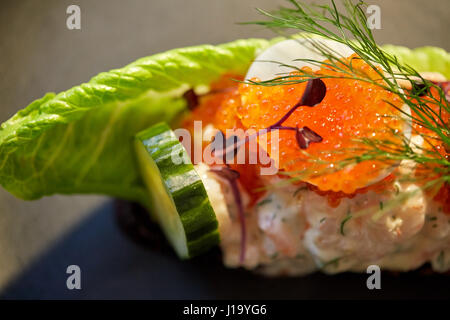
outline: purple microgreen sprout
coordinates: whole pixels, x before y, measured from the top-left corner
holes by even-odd
[[[195,92],[193,89],[189,89],[184,93],[182,97],[186,100],[187,105],[188,109],[192,111],[193,110],[199,105],[199,97]]]
[[[222,156],[224,163],[226,163],[228,159],[234,159],[238,153],[239,149],[243,145],[239,143],[241,139],[237,135],[233,135],[226,139],[224,133],[219,130],[213,138],[211,145],[211,150],[216,157]],[[222,152],[227,149],[226,153]]]
[[[234,87],[229,87],[225,88],[212,90],[204,94],[197,94],[192,88],[186,91],[182,96],[185,101],[186,101],[188,109],[192,111],[198,107],[200,103],[200,97],[217,94],[229,92],[236,90]]]
[[[281,119],[274,124],[264,129],[257,131],[255,134],[247,136],[243,139],[237,138],[231,145],[227,144],[223,145],[223,149],[217,148],[216,147],[214,155],[218,157],[224,157],[231,152],[235,152],[234,155],[236,154],[240,146],[264,133],[274,130],[288,130],[295,131],[297,143],[301,149],[306,149],[310,143],[315,143],[320,142],[324,139],[318,134],[308,127],[304,127],[300,129],[297,127],[283,126],[283,123],[291,116],[294,111],[300,107],[313,107],[320,103],[324,98],[326,94],[326,85],[321,79],[317,78],[315,79],[308,80],[306,88],[299,102],[292,107]]]
[[[320,142],[324,139],[323,138],[315,132],[306,126],[300,129],[297,128],[296,135],[296,139],[298,146],[302,149],[307,149],[310,143],[316,142],[316,143]]]
[[[310,143],[320,142],[324,139],[318,134],[306,126],[302,128],[285,126],[282,125],[292,114],[298,107],[314,107],[322,101],[326,93],[326,87],[324,83],[321,79],[311,79],[308,82],[305,90],[299,102],[292,107],[281,119],[274,124],[268,127],[242,139],[235,135],[233,135],[226,140],[223,132],[219,131],[215,135],[211,144],[211,149],[214,153],[214,156],[228,159],[230,155],[234,158],[242,145],[264,133],[274,130],[289,130],[294,131],[298,145],[302,149],[306,149]],[[246,238],[246,228],[244,210],[239,188],[237,182],[240,176],[239,172],[232,169],[227,165],[222,166],[213,166],[210,170],[216,174],[229,182],[238,210],[239,219],[241,226],[241,243],[240,264],[245,260]]]
[[[216,174],[229,182],[236,205],[238,213],[238,216],[241,227],[241,247],[240,258],[239,260],[241,264],[245,261],[246,243],[246,225],[244,209],[242,200],[238,185],[238,180],[240,176],[239,172],[230,168],[229,166],[226,165],[222,166],[214,166],[209,169]]]

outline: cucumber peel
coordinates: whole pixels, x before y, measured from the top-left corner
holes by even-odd
[[[174,133],[166,123],[159,123],[137,134],[135,140],[135,147],[142,176],[148,190],[152,205],[150,209],[156,218],[167,238],[180,258],[185,259],[198,255],[217,245],[220,240],[217,219],[208,197],[204,186],[199,175],[195,170],[190,160],[187,152]],[[174,161],[172,155],[176,155],[178,160],[182,159],[182,161]]]

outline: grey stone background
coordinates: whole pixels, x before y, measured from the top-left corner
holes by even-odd
[[[241,26],[234,23],[258,18],[254,8],[258,7],[270,9],[286,2],[279,0],[132,0],[127,1],[113,0],[70,1],[64,0],[1,0],[0,8],[0,122],[4,121],[33,100],[40,97],[49,91],[59,92],[85,81],[99,72],[122,66],[140,57],[177,47],[207,43],[217,44],[239,38],[254,37],[272,37],[271,33],[256,26]],[[109,200],[98,196],[55,196],[32,202],[20,201],[0,188],[0,292],[48,248],[58,242],[60,238],[90,216],[91,212]],[[380,5],[382,12],[382,29],[374,32],[380,43],[389,43],[414,47],[428,45],[441,46],[450,52],[450,0],[373,0],[368,3]],[[66,28],[66,7],[71,4],[78,4],[81,8],[81,31],[71,31]]]

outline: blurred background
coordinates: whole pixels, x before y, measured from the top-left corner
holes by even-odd
[[[287,1],[277,0],[131,0],[127,1],[111,0],[80,1],[72,0],[1,0],[0,8],[0,122],[5,121],[21,108],[50,91],[59,92],[86,81],[99,72],[123,66],[138,58],[173,48],[208,43],[215,44],[250,37],[272,37],[273,33],[256,26],[242,26],[235,23],[257,19],[255,8],[273,9]],[[186,280],[183,275],[196,266],[185,267],[177,265],[173,256],[158,258],[157,266],[170,273],[171,282],[152,291],[139,280],[157,281],[159,274],[151,253],[141,251],[120,234],[110,214],[113,209],[111,200],[97,196],[51,197],[33,202],[20,201],[0,188],[0,297],[32,298],[83,297],[223,297],[212,294],[193,280]],[[380,44],[388,43],[413,47],[429,45],[438,46],[450,51],[450,0],[374,0],[367,3],[381,6],[382,29],[374,32]],[[81,293],[65,293],[65,266],[72,264],[85,263],[88,274],[95,286],[88,287]],[[66,26],[66,7],[75,3],[81,7],[81,30],[68,30]],[[103,261],[89,260],[89,256],[103,255]],[[125,296],[111,294],[111,289],[121,290]],[[131,282],[135,287],[127,291]],[[69,256],[75,261],[67,261]],[[197,289],[189,288],[195,284]]]

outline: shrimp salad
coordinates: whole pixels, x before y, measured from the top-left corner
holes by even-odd
[[[352,79],[327,78],[326,75],[339,75],[339,71],[324,67],[317,71],[303,65],[303,70],[324,76],[317,83],[307,82],[276,86],[266,86],[233,81],[238,75],[227,75],[212,85],[210,94],[205,94],[183,123],[184,127],[194,131],[193,121],[202,121],[203,133],[215,137],[229,129],[260,130],[277,130],[279,145],[275,148],[265,148],[272,159],[277,152],[277,174],[261,175],[260,164],[228,164],[220,166],[196,162],[195,167],[201,178],[218,220],[224,264],[229,267],[244,267],[270,276],[285,275],[303,275],[320,270],[326,273],[359,272],[374,264],[385,270],[408,271],[429,263],[436,272],[450,271],[450,194],[448,184],[439,185],[431,191],[423,188],[423,182],[413,179],[422,168],[408,159],[396,162],[366,161],[353,164],[343,170],[328,170],[348,156],[347,150],[357,150],[354,137],[367,137],[393,141],[400,136],[408,136],[411,146],[419,151],[428,148],[419,132],[424,132],[424,128],[412,123],[408,129],[398,115],[403,104],[397,96],[375,85]],[[353,54],[346,59],[354,59],[354,66],[369,74],[375,71]],[[306,175],[300,179],[290,179],[290,172],[312,172],[323,172],[317,175]],[[321,160],[320,164],[305,161],[304,150],[312,158]],[[430,146],[449,156],[440,144]],[[442,75],[433,74],[428,76],[445,80]],[[291,76],[301,76],[294,71]]]

